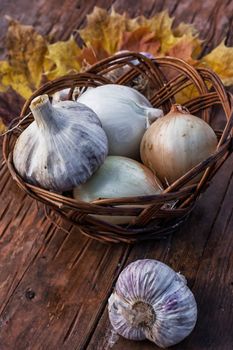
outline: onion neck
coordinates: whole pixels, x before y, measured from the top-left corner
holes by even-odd
[[[38,127],[45,130],[58,129],[58,127],[56,121],[57,114],[55,109],[50,102],[48,95],[44,94],[33,99],[30,105],[30,108],[34,118]]]
[[[186,107],[179,104],[173,104],[171,107],[170,113],[177,113],[186,114],[190,114],[189,110]]]

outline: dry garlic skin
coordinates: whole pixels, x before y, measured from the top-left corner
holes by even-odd
[[[104,161],[107,155],[108,149],[107,137],[96,114],[90,109],[84,105],[73,101],[65,101],[52,105],[47,95],[43,95],[34,99],[31,104],[30,108],[34,117],[35,121],[28,126],[19,137],[14,148],[13,155],[13,159],[14,165],[20,175],[29,183],[40,186],[46,189],[53,190],[60,192],[71,189],[87,180],[98,168]]]
[[[117,156],[108,156],[100,167],[87,182],[75,188],[73,194],[75,199],[89,202],[101,198],[131,197],[140,196],[152,195],[160,193],[162,188],[161,185],[151,171],[142,164],[130,158]],[[113,224],[124,224],[129,223],[135,217],[131,216],[109,216],[97,215],[95,217]],[[138,208],[140,205],[136,205]]]
[[[115,290],[109,299],[109,306],[108,304],[110,322],[117,333],[128,339],[136,340],[149,339],[157,345],[164,348],[178,343],[188,336],[195,326],[197,315],[197,308],[194,296],[186,284],[185,278],[171,269],[166,265],[158,261],[149,259],[144,259],[131,263],[123,270],[118,279],[116,285]]]
[[[108,156],[100,167],[90,179],[85,183],[74,189],[74,198],[89,202],[101,198],[131,197],[138,196],[143,196],[156,194],[161,192],[161,185],[159,182],[150,170],[142,164],[130,158],[117,156]]]
[[[140,93],[136,90],[127,86],[113,84],[109,84],[86,90],[80,97],[79,96],[77,101],[86,105],[92,109],[97,114],[101,121],[104,130],[108,138],[109,146],[109,155],[118,156],[123,156],[135,159],[140,159],[140,143],[143,135],[150,124],[159,117],[163,115],[162,110],[153,108],[149,101]]]

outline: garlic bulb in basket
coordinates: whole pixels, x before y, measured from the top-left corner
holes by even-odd
[[[141,140],[144,133],[150,124],[163,115],[162,110],[154,108],[146,98],[135,89],[121,85],[108,84],[91,89],[89,89],[80,96],[77,101],[86,105],[96,113],[100,119],[109,141],[109,155],[113,155],[124,156],[135,159],[139,158]]]
[[[70,91],[70,88],[67,88],[60,90],[56,92],[52,95],[52,103],[55,104],[61,101],[65,101],[68,100],[69,95]]]
[[[48,95],[42,95],[34,99],[31,103],[30,108],[35,120],[23,132],[19,137],[15,145],[13,153],[13,159],[14,165],[20,175],[31,184],[38,185],[44,188],[60,192],[71,189],[76,186],[86,181],[98,168],[104,161],[108,151],[107,137],[96,114],[90,109],[84,105],[73,101],[65,101],[52,105],[49,100]]]
[[[197,316],[197,308],[194,296],[186,284],[185,278],[163,263],[150,259],[145,259],[136,261],[128,265],[121,273],[116,284],[115,290],[109,299],[108,306],[110,322],[117,333],[128,339],[137,340],[149,339],[157,345],[161,347],[167,347],[178,343],[190,334],[195,325]]]
[[[203,120],[190,114],[186,109],[179,105],[173,105],[171,111],[165,116],[161,118],[151,125],[145,133],[141,142],[141,158],[144,164],[154,171],[162,181],[164,180],[171,184],[193,167],[210,156],[216,150],[217,142],[217,138],[212,128]]]
[[[88,202],[100,198],[132,197],[133,196],[143,196],[160,193],[162,188],[159,182],[150,170],[140,163],[127,157],[115,156],[108,156],[103,164],[87,182],[79,186],[74,189],[74,198]],[[95,216],[100,219],[105,220],[111,223],[118,224],[128,223],[134,217],[130,216]]]

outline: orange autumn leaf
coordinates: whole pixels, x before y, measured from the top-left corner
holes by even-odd
[[[189,63],[190,64],[194,65],[196,61],[192,58],[193,50],[193,46],[191,42],[187,42],[184,38],[183,40],[181,40],[170,49],[167,53],[168,56],[170,56],[182,59]]]
[[[172,19],[167,11],[160,12],[149,18],[142,16],[130,19],[126,13],[120,14],[113,9],[110,11],[96,7],[93,12],[87,16],[87,24],[79,32],[85,44],[83,48],[79,47],[73,35],[66,41],[59,41],[50,45],[48,39],[37,33],[33,27],[23,25],[16,21],[10,20],[6,39],[7,59],[0,61],[0,92],[11,87],[26,99],[45,79],[53,79],[69,73],[83,71],[91,65],[102,59],[112,55],[121,50],[126,50],[148,52],[157,57],[166,56],[172,56],[180,58],[195,66],[203,65],[212,68],[220,77],[226,86],[233,84],[233,48],[225,46],[223,42],[200,60],[199,58],[202,48],[202,42],[199,38],[197,30],[190,24],[182,23],[174,28]],[[186,92],[184,91],[182,99],[192,97],[193,93],[188,87]]]
[[[95,46],[95,50],[93,47],[85,47],[83,48],[81,53],[77,58],[78,61],[80,65],[81,69],[79,70],[84,71],[87,69],[92,65],[96,63],[100,60],[108,57],[109,56],[107,52],[101,47],[98,48],[99,44],[96,44]]]
[[[148,52],[156,56],[173,55],[177,57],[183,58],[189,62],[196,58],[200,52],[201,46],[201,41],[199,40],[197,32],[192,25],[182,23],[174,29],[172,28],[173,20],[166,11],[158,13],[149,19],[143,16],[141,16],[131,19],[125,14],[117,14],[113,8],[109,14],[107,10],[95,7],[93,12],[87,18],[87,26],[79,32],[82,38],[88,47],[93,49],[97,53],[100,47],[109,55],[121,50],[139,51]]]
[[[150,30],[146,27],[141,27],[132,32],[127,32],[123,33],[122,43],[121,44],[120,49],[122,50],[126,50],[140,52],[150,52],[153,56],[157,55],[160,47],[160,42],[155,40],[154,39],[154,33],[150,32]]]

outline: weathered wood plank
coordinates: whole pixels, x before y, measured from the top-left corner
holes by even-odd
[[[0,26],[1,30],[0,35],[0,43],[4,42],[4,38],[7,28],[7,20],[3,17],[9,16],[16,20],[19,20],[21,23],[33,25],[37,31],[44,35],[48,35],[57,40],[65,40],[69,37],[73,30],[80,27],[85,22],[86,16],[88,13],[92,12],[94,6],[98,6],[106,8],[110,8],[113,2],[112,0],[91,0],[87,1],[83,0],[53,0],[49,1],[43,0],[32,0],[29,5],[28,0],[1,0],[0,17],[2,20]]]
[[[52,349],[58,347],[70,349],[79,344],[81,348],[98,319],[116,274],[127,255],[127,251],[123,245],[113,247],[92,241],[72,230],[68,233],[58,230],[45,220],[42,208],[38,211],[36,204],[23,193],[10,178],[5,166],[2,167],[0,174],[1,184],[0,231],[1,235],[0,240],[0,350],[17,349],[45,349],[47,345]]]
[[[166,263],[177,271],[179,271],[187,278],[189,287],[194,288],[194,292],[199,308],[208,303],[208,295],[203,296],[203,291],[197,288],[195,282],[201,278],[202,282],[208,284],[209,278],[201,273],[201,267],[205,260],[204,257],[211,241],[213,232],[215,232],[217,225],[223,225],[228,219],[232,209],[232,196],[233,185],[232,181],[233,173],[232,165],[233,155],[227,161],[213,180],[213,182],[205,193],[200,199],[190,218],[178,232],[166,242],[149,242],[142,245],[136,245],[132,250],[126,264],[132,261],[143,258],[150,258],[157,259]],[[88,346],[88,350],[101,349],[105,348],[111,339],[111,326],[108,319],[107,307]],[[209,332],[210,340],[213,344],[217,338],[221,345],[220,349],[228,350],[228,347],[225,348],[225,341],[229,342],[230,336],[228,333],[228,324],[233,325],[233,318],[230,312],[224,320],[224,317],[219,325],[216,319],[215,333]],[[149,342],[131,342],[124,339],[120,338],[112,349],[117,350],[125,349],[146,350],[157,348]],[[199,345],[203,349],[210,349],[203,336],[199,343],[195,342],[196,336],[196,330],[194,330],[191,338],[174,347],[174,349],[197,349]],[[213,319],[206,316],[203,321],[202,313],[198,320],[199,330],[203,335],[207,326],[207,320]],[[232,226],[228,225],[228,232],[226,229],[221,238],[223,247],[229,239],[232,233]],[[211,252],[217,261],[225,256],[215,245]],[[232,259],[232,250],[229,248],[226,260]],[[215,263],[209,268],[210,274],[215,274]],[[212,303],[218,295],[218,291],[215,295],[212,289]],[[230,295],[228,295],[226,303],[231,303]],[[217,277],[215,283],[215,288],[218,288]],[[210,308],[211,310],[215,307],[211,304]]]
[[[1,328],[0,339],[1,349],[54,349],[58,348],[65,349],[81,349],[92,328],[96,318],[101,311],[116,272],[119,261],[124,259],[125,250],[123,246],[108,246],[88,240],[83,236],[79,237],[72,229],[69,234],[62,237],[62,233],[55,229],[52,237],[45,247],[41,246],[41,250],[30,265],[26,276],[21,280],[1,314],[0,319]]]
[[[106,302],[116,276],[126,263],[144,257],[160,259],[183,273],[194,290],[200,310],[200,314],[197,326],[191,337],[181,345],[174,348],[209,349],[216,345],[216,349],[229,349],[232,341],[230,331],[233,325],[230,297],[232,289],[231,281],[232,263],[230,246],[231,242],[232,219],[226,208],[231,204],[229,199],[232,192],[232,156],[217,176],[214,183],[202,197],[186,225],[172,238],[159,242],[149,242],[133,247],[129,256],[125,246],[107,246],[90,240],[71,229],[69,234],[52,227],[44,220],[42,211],[37,212],[35,203],[24,195],[9,178],[8,174],[2,169],[0,175],[0,330],[0,350],[51,349],[106,349],[111,329],[109,325],[106,309]],[[193,23],[201,33],[201,37],[206,39],[206,51],[216,45],[226,36],[228,44],[233,44],[231,20],[232,22],[233,3],[229,1],[203,2],[179,0],[181,1],[117,0],[114,3],[116,10],[122,11],[126,10],[130,15],[153,14],[166,8],[175,16],[175,24],[183,21]],[[33,25],[41,34],[48,34],[57,39],[67,39],[74,29],[84,25],[86,14],[91,12],[94,5],[110,8],[113,1],[58,0],[40,1],[31,0],[28,7],[28,0],[2,0],[0,10],[0,16],[8,14],[24,23]],[[22,101],[14,99],[10,94],[7,101],[0,98],[0,113],[6,113],[8,118],[18,113]],[[147,350],[156,348],[149,342],[131,342],[121,339],[113,348],[117,350],[138,349]],[[6,21],[1,21],[0,26],[0,43],[6,30]],[[209,324],[210,318],[213,323],[211,331]],[[206,282],[208,278],[211,282],[209,288]],[[213,303],[218,306],[213,310]]]
[[[233,320],[233,300],[232,296],[233,288],[233,234],[233,207],[232,203],[233,193],[233,174],[232,172],[229,185],[222,204],[217,218],[211,231],[211,235],[206,245],[197,274],[193,289],[196,296],[199,310],[199,316],[195,331],[179,349],[188,349],[192,350],[197,349],[198,344],[205,344],[204,349],[224,349],[228,350],[232,349],[233,341],[233,334],[232,330]]]

